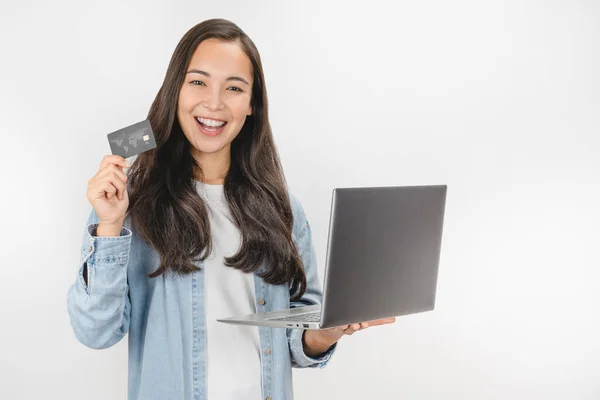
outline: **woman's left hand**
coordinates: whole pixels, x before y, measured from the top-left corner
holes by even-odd
[[[305,331],[305,342],[308,354],[319,354],[325,351],[340,339],[343,335],[351,335],[358,331],[363,330],[370,327],[394,323],[397,319],[394,317],[382,319],[346,325],[330,328],[318,330],[309,330]]]
[[[358,331],[363,330],[369,327],[394,323],[396,320],[395,316],[390,318],[383,319],[340,326],[332,328],[320,330],[316,331],[322,333],[325,337],[336,338],[335,341],[339,340],[342,336],[347,335],[351,335]]]

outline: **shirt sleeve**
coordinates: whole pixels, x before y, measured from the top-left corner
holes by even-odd
[[[129,289],[127,279],[127,268],[132,237],[132,232],[127,228],[123,226],[119,236],[96,236],[96,231],[99,224],[98,217],[92,208],[84,231],[77,277],[73,285],[69,288],[67,296],[67,308],[72,328],[76,337],[80,342],[88,347],[96,349],[104,349],[112,346],[121,340],[129,330],[130,316],[130,308]],[[86,272],[87,283],[83,276]]]
[[[297,215],[295,215],[296,223],[300,224],[300,231],[298,235],[297,244],[298,250],[303,264],[307,282],[307,287],[305,292],[299,301],[292,301],[290,304],[291,308],[311,305],[322,304],[322,286],[319,280],[316,259],[316,255],[312,241],[312,235],[309,223],[305,217],[304,212],[301,205],[292,196],[292,201],[296,202]],[[304,351],[302,337],[304,330],[292,328],[287,328],[286,334],[287,334],[291,357],[292,367],[299,368],[324,368],[327,364],[334,353],[337,346],[337,342],[333,345],[324,353],[315,358],[308,356]]]

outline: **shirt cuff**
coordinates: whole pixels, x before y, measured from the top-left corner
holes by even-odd
[[[132,238],[132,231],[123,226],[119,236],[96,236],[97,228],[100,223],[94,223],[87,226],[86,234],[81,249],[81,257],[83,262],[89,262],[94,264],[99,263],[108,263],[119,262],[126,263],[128,259],[130,246]]]
[[[289,328],[290,330],[290,349],[292,358],[299,368],[306,367],[314,368],[316,367],[323,368],[327,365],[337,346],[337,342],[331,346],[328,350],[317,358],[308,356],[304,351],[302,340],[303,331],[305,330]]]

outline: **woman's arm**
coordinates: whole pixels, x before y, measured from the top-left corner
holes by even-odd
[[[299,301],[293,301],[289,304],[292,308],[317,304],[322,304],[322,286],[319,279],[316,259],[316,255],[312,241],[312,234],[310,226],[306,218],[301,204],[290,194],[294,216],[294,223],[297,230],[296,242],[301,260],[302,260],[307,282],[307,287],[305,293]],[[320,347],[314,347],[313,343],[305,344],[303,339],[305,331],[300,329],[288,328],[286,332],[288,339],[293,367],[299,368],[310,367],[325,367],[335,350],[337,343],[334,344],[322,353]]]
[[[119,236],[98,236],[96,231],[98,227],[98,218],[93,208],[88,218],[83,238],[77,281],[70,287],[67,296],[67,307],[72,328],[76,337],[80,342],[88,347],[96,349],[102,349],[110,347],[122,339],[129,330],[130,316],[130,309],[129,290],[127,280],[127,268],[132,236],[132,231],[122,226]]]

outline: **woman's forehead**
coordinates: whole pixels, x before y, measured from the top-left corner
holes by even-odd
[[[213,79],[226,79],[231,76],[240,76],[248,80],[252,80],[252,68],[251,61],[241,47],[238,41],[224,41],[212,38],[202,41],[194,52],[189,64],[188,71],[193,69],[205,72]]]

